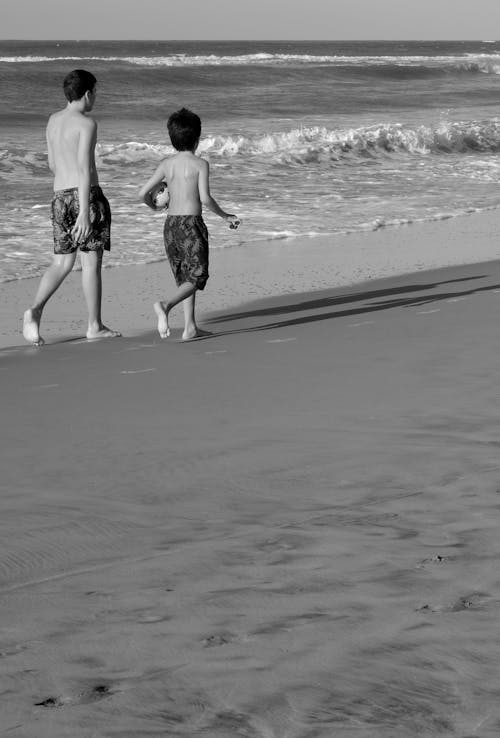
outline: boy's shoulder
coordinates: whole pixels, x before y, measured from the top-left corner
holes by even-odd
[[[66,109],[62,109],[51,114],[48,119],[47,123],[47,127],[54,127],[60,125],[74,127],[91,131],[97,129],[97,123],[95,119],[88,115],[77,112],[70,112]]]
[[[208,161],[197,154],[192,154],[189,158],[189,163],[192,167],[198,171],[202,171],[208,169]]]
[[[53,112],[50,116],[47,121],[47,125],[52,125],[56,123],[62,118],[63,118],[65,114],[65,110],[64,109]]]
[[[164,159],[162,163],[165,168],[174,168],[178,166],[186,166],[186,164],[190,167],[201,170],[208,167],[208,162],[199,156],[190,152],[189,153],[181,151],[182,152],[177,152]]]

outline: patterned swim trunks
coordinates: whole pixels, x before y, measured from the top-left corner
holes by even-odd
[[[177,286],[187,282],[194,283],[199,290],[203,290],[209,277],[208,268],[209,261],[208,236],[207,228],[201,215],[167,215],[164,227],[164,241],[166,253],[176,281]]]
[[[90,187],[90,202],[89,215],[91,226],[91,233],[84,242],[76,242],[71,232],[75,224],[79,211],[78,188],[72,188],[54,192],[51,208],[54,242],[54,254],[67,254],[75,252],[79,248],[83,252],[96,251],[101,249],[110,250],[110,240],[111,212],[109,203],[98,184]]]

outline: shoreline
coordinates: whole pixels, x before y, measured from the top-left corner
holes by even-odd
[[[422,272],[444,267],[479,263],[500,259],[500,210],[494,209],[443,220],[422,222],[371,231],[289,240],[264,242],[256,245],[212,250],[210,256],[210,278],[205,291],[197,294],[197,308],[200,324],[212,314],[265,298],[357,285],[377,279]],[[149,264],[115,267],[103,270],[103,318],[105,323],[129,337],[153,330],[156,325],[151,304],[173,290],[175,286],[167,261]],[[44,313],[41,332],[48,344],[84,336],[86,312],[80,282],[80,272],[73,272],[49,302]],[[21,336],[22,315],[33,299],[40,278],[31,278],[2,284],[0,303],[0,348],[26,345]],[[181,327],[181,310],[175,309],[170,317],[174,330]]]

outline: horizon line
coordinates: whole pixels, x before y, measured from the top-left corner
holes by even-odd
[[[0,37],[0,42],[5,41],[18,42],[22,41],[49,42],[72,42],[77,43],[84,42],[145,42],[166,43],[173,42],[178,43],[191,42],[226,43],[242,42],[265,43],[306,43],[315,42],[319,43],[346,42],[413,42],[417,43],[426,42],[455,42],[464,43],[468,42],[499,43],[500,39],[468,38],[407,38],[403,37],[393,38],[259,38],[233,38],[229,39],[209,38],[173,38],[169,39],[151,38],[64,38],[36,38],[32,37],[16,38],[12,37],[4,38]]]

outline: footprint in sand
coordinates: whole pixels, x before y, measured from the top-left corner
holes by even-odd
[[[436,554],[424,559],[418,564],[416,568],[423,568],[428,565],[437,564],[442,564],[450,562],[453,559],[450,557],[448,557],[441,554]]]
[[[467,595],[458,598],[453,604],[443,605],[441,604],[435,605],[427,603],[415,609],[419,612],[437,613],[440,614],[448,612],[462,612],[468,610],[478,610],[483,608],[485,604],[485,601],[491,596],[485,593],[478,592]]]
[[[218,647],[226,645],[230,643],[237,638],[227,633],[215,633],[203,639],[204,647],[209,648]]]
[[[488,594],[479,592],[480,593],[474,593],[459,598],[449,609],[453,612],[460,612],[466,610],[475,609],[473,610],[481,609],[485,604],[485,600],[490,597]]]
[[[48,697],[40,702],[34,703],[35,706],[48,707],[60,707],[64,705],[65,701],[60,697]]]
[[[57,708],[67,706],[87,704],[100,700],[112,694],[109,686],[105,684],[99,684],[74,696],[51,696],[39,702],[34,703],[33,705],[48,708]]]

